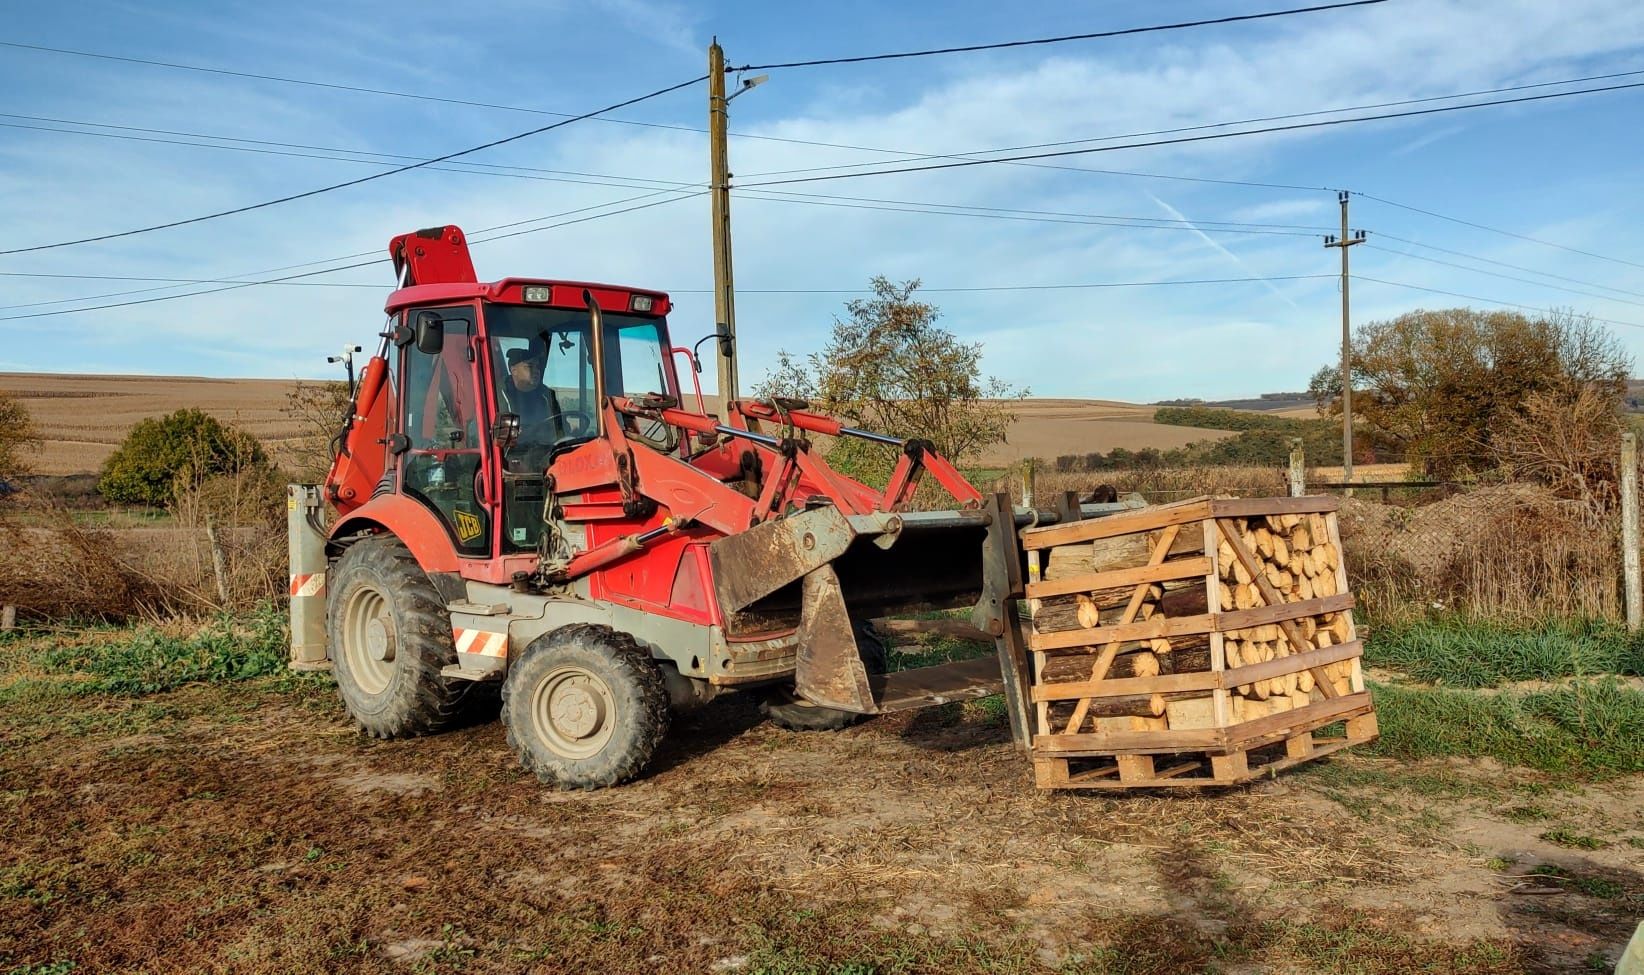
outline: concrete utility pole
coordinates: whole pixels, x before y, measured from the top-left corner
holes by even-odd
[[[1366,233],[1361,230],[1350,232],[1348,224],[1349,191],[1339,191],[1341,222],[1341,236],[1326,236],[1324,246],[1340,248],[1341,254],[1341,275],[1340,286],[1342,306],[1341,321],[1341,367],[1343,430],[1343,482],[1351,481],[1353,474],[1353,436],[1351,398],[1349,267],[1349,248],[1366,240]]]
[[[1629,629],[1636,631],[1644,624],[1644,579],[1641,573],[1638,446],[1635,433],[1627,432],[1622,435],[1620,463],[1620,484],[1622,515],[1622,537],[1626,619]]]
[[[715,284],[715,317],[719,339],[717,369],[722,413],[739,396],[735,341],[734,283],[732,260],[730,198],[727,137],[729,100],[726,96],[724,54],[715,37],[709,49],[708,81],[709,85],[709,125],[711,160],[712,243]]]

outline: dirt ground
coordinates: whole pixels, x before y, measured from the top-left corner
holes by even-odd
[[[1644,910],[1644,780],[1570,787],[1522,770],[1439,763],[1411,766],[1348,755],[1229,794],[1121,796],[1039,793],[996,716],[973,703],[878,720],[838,734],[793,734],[763,722],[749,701],[734,695],[677,720],[651,775],[630,786],[594,793],[553,792],[519,770],[495,721],[424,740],[376,742],[347,725],[327,680],[283,678],[142,697],[20,703],[0,714],[0,969],[21,972],[830,972],[1401,972],[1488,973],[1605,970]]]

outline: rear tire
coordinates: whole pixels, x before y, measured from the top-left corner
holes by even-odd
[[[791,685],[764,690],[760,706],[761,713],[779,727],[793,731],[837,731],[856,725],[867,719],[870,715],[840,710],[814,704],[799,697]],[[887,649],[883,641],[871,627],[864,624],[856,628],[858,651],[866,671],[871,675],[883,675],[888,669]]]
[[[603,625],[573,624],[555,630],[533,641],[511,665],[502,686],[502,718],[509,742],[524,766],[544,782],[565,789],[599,789],[632,780],[643,772],[669,727],[671,715],[665,681],[649,653],[631,636]]]
[[[468,689],[467,682],[451,681],[439,676],[442,668],[457,661],[448,613],[438,592],[404,544],[391,536],[375,536],[352,544],[328,574],[327,634],[334,674],[345,708],[365,734],[380,738],[412,737],[442,731],[458,721]]]

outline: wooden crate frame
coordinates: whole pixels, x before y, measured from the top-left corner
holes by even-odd
[[[1033,749],[1038,785],[1047,788],[1199,787],[1237,784],[1377,737],[1376,718],[1362,679],[1362,647],[1351,612],[1355,601],[1348,588],[1334,497],[1239,499],[1205,498],[1023,532],[1023,550],[1037,554],[1059,546],[1156,531],[1147,564],[1027,584],[1028,599],[1134,587],[1117,623],[1028,635],[1036,681],[1052,652],[1097,648],[1090,680],[1036,684],[1030,693],[1035,710]],[[1267,579],[1260,560],[1249,550],[1228,519],[1288,515],[1322,515],[1336,556],[1336,594],[1288,603]],[[1146,729],[1057,732],[1049,721],[1052,702],[1076,701],[1067,729],[1082,728],[1089,707],[1097,699],[1157,694],[1177,697],[1209,692],[1212,727],[1175,730]],[[1209,671],[1111,679],[1106,676],[1122,646],[1132,641],[1208,634]],[[1322,701],[1244,721],[1235,721],[1231,692],[1240,685],[1310,670]],[[1188,617],[1135,619],[1153,584],[1202,578],[1208,612]],[[1293,651],[1289,656],[1229,668],[1224,645],[1225,632],[1276,623]],[[1243,565],[1265,605],[1245,610],[1219,611],[1223,543]],[[1295,620],[1328,613],[1345,615],[1347,640],[1317,649],[1303,638]],[[1203,553],[1166,561],[1182,533],[1195,524],[1202,537]],[[1348,694],[1339,694],[1324,667],[1349,661]],[[1326,741],[1314,740],[1314,729],[1345,720],[1347,736]],[[1264,750],[1283,742],[1283,756],[1267,762]],[[1153,756],[1182,756],[1162,770]],[[1209,768],[1209,776],[1189,774]]]

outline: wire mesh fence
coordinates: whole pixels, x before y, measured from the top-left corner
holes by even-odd
[[[1341,526],[1351,577],[1362,604],[1372,617],[1385,620],[1440,613],[1531,621],[1561,616],[1622,621],[1627,617],[1626,543],[1623,539],[1623,507],[1617,494],[1582,496],[1536,481],[1514,481],[1498,476],[1453,481],[1429,478],[1399,462],[1357,466],[1350,481],[1340,467],[1308,467],[1303,457],[1297,466],[1164,467],[1078,472],[1023,468],[1014,494],[1030,493],[1040,505],[1067,490],[1086,498],[1104,489],[1156,505],[1207,494],[1249,497],[1328,493],[1342,498]]]

